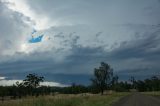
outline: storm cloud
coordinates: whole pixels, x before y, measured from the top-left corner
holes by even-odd
[[[20,2],[17,0],[10,0],[6,1],[2,0],[0,2],[0,69],[0,77],[13,77],[11,73],[14,73],[14,79],[22,78],[21,73],[32,73],[49,74],[76,75],[91,75],[94,68],[99,66],[102,61],[109,63],[113,68],[115,73],[120,75],[135,76],[140,75],[145,76],[159,74],[160,72],[160,19],[159,11],[160,9],[160,5],[159,0],[122,0],[118,1],[112,0],[103,0],[99,1],[95,0],[70,0],[66,3],[65,1],[49,0],[46,1],[42,0],[36,0],[32,1],[24,0]],[[38,34],[44,34],[42,41],[34,44],[27,42],[31,38],[31,34],[34,29],[36,29]]]

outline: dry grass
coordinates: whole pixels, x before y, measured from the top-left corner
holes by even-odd
[[[125,96],[129,94],[130,93],[113,93],[109,95],[104,95],[102,96],[98,94],[80,94],[76,95],[68,94],[60,94],[53,96],[41,96],[37,98],[33,97],[29,97],[17,100],[12,100],[1,102],[0,101],[0,106],[111,106],[111,104],[119,100],[120,98]]]
[[[154,96],[160,96],[160,91],[154,91],[150,92],[140,92],[143,94]]]

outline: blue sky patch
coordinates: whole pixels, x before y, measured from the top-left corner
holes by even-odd
[[[33,36],[29,41],[29,43],[36,43],[41,42],[44,35],[41,35],[35,38]]]

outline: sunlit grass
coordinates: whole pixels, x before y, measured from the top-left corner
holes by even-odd
[[[117,101],[121,98],[129,94],[130,93],[114,93],[109,95],[104,95],[102,96],[98,94],[94,95],[84,95],[86,96],[78,95],[64,95],[48,96],[41,96],[37,98],[33,97],[30,97],[17,100],[4,101],[3,104],[1,101],[0,106],[111,106],[111,104]]]

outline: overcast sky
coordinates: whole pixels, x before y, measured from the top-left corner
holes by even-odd
[[[56,73],[69,74],[92,74],[94,68],[98,67],[101,61],[109,63],[116,73],[128,75],[155,75],[160,74],[160,10],[160,0],[66,0],[0,0],[0,78],[2,78],[9,73],[21,73],[27,72],[46,73],[52,74]],[[37,43],[30,43],[27,41],[31,38],[31,34],[34,29],[38,32],[33,36],[44,34],[42,41]],[[17,78],[16,74],[15,74],[15,78]]]

